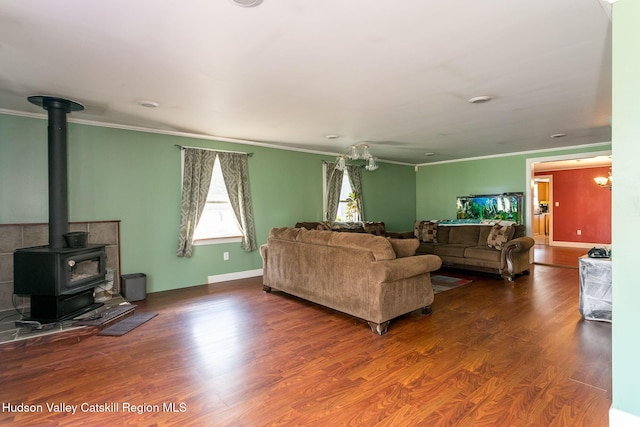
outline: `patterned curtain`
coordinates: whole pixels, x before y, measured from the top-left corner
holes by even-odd
[[[181,218],[179,230],[179,240],[177,252],[178,257],[192,257],[192,252],[193,234],[204,209],[211,180],[216,153],[209,150],[204,150],[189,148],[184,148],[184,160],[182,190],[181,209]]]
[[[327,218],[324,219],[333,223],[336,219],[338,207],[340,199],[340,195],[344,173],[345,172],[335,169],[335,163],[325,163],[325,173],[327,200],[326,212]]]
[[[232,207],[239,225],[244,236],[240,246],[246,251],[253,251],[257,249],[252,206],[249,183],[247,153],[217,152],[224,181]]]
[[[350,184],[353,190],[356,194],[356,202],[358,209],[360,217],[360,221],[364,223],[365,219],[363,205],[363,199],[361,178],[362,174],[362,167],[358,165],[346,165],[346,167]]]

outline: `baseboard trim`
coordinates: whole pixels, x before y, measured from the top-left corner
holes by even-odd
[[[578,248],[587,248],[598,247],[611,246],[608,244],[597,243],[579,242],[557,241],[550,241],[549,246],[567,247]]]
[[[628,413],[611,407],[609,413],[609,427],[640,427],[640,417]]]
[[[208,276],[207,279],[207,284],[217,283],[227,281],[242,279],[260,276],[264,273],[262,269],[256,269],[254,270],[250,270],[238,272]]]

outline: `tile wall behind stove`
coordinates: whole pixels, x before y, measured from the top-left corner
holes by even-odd
[[[13,309],[12,297],[13,293],[13,254],[16,249],[27,247],[48,245],[48,224],[0,224],[0,312]],[[120,235],[119,231],[120,221],[94,221],[90,222],[74,222],[69,224],[69,231],[85,231],[89,233],[89,243],[95,243],[106,244],[107,268],[114,270],[114,293],[120,293]],[[29,297],[17,297],[15,302],[20,307],[28,303]]]

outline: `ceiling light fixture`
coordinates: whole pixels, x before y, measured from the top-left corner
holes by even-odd
[[[232,3],[238,6],[243,7],[255,7],[262,3],[263,0],[231,0]]]
[[[339,137],[339,136],[334,134],[330,134],[325,136],[326,139],[331,139],[329,140],[338,139]]]
[[[377,158],[370,154],[369,150],[369,146],[363,143],[361,144],[355,144],[349,147],[348,151],[344,154],[337,157],[335,169],[342,171],[345,169],[346,164],[346,160],[365,160],[365,170],[370,171],[375,171],[378,167],[377,162]]]
[[[554,138],[560,138],[565,137],[568,135],[564,133],[556,133],[558,134],[554,134],[549,137]]]
[[[485,96],[477,96],[469,99],[468,102],[474,104],[485,103],[491,100],[492,98],[489,96],[483,95]]]

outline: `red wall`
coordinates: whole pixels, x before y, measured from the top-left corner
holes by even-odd
[[[553,240],[557,241],[611,244],[611,191],[607,188],[602,188],[595,183],[593,178],[599,176],[608,176],[609,167],[591,168],[542,172],[535,175],[553,175]],[[581,230],[581,235],[577,235],[577,230]]]

